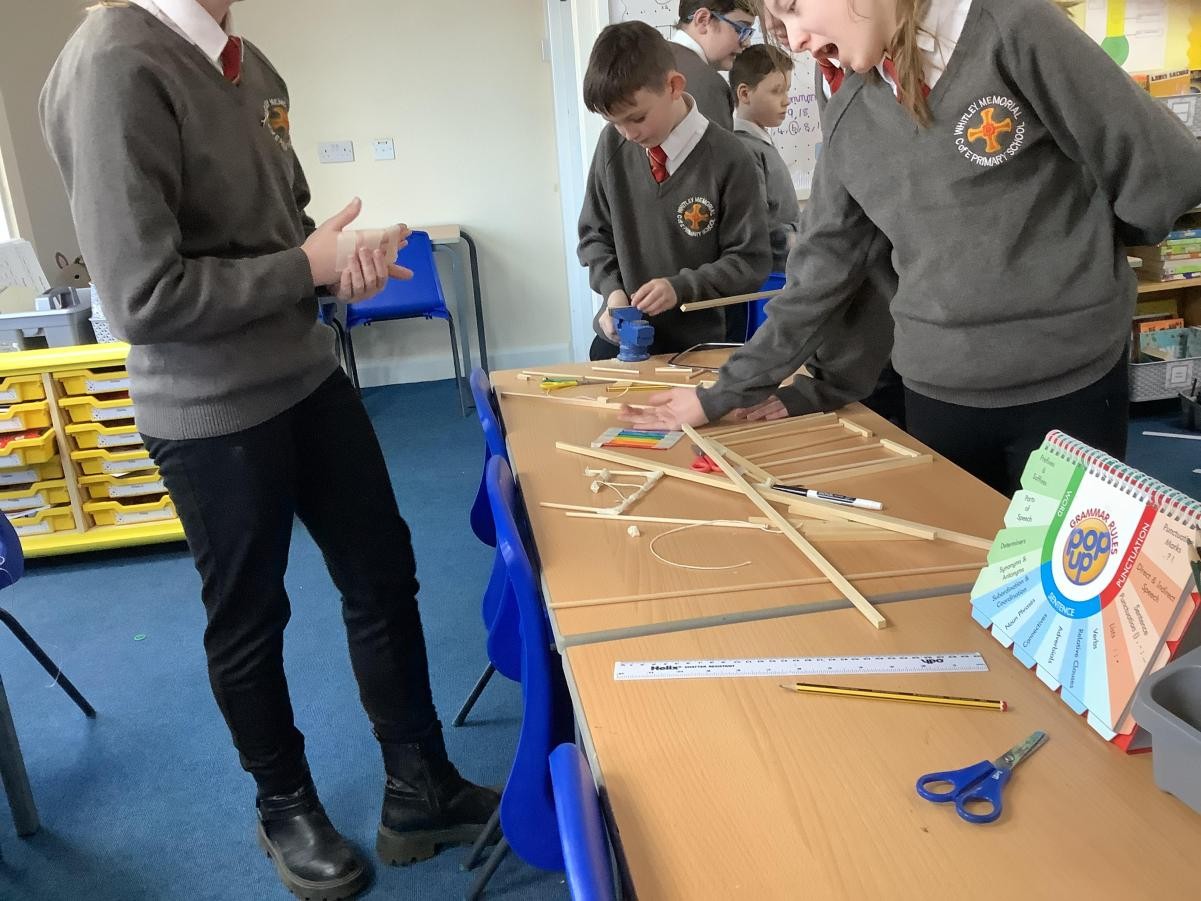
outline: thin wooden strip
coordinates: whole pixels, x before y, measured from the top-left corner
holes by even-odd
[[[782,451],[778,450],[747,455],[747,459],[755,461],[761,461],[763,466],[774,466],[797,463],[805,461],[874,450],[880,447],[879,441],[852,447],[837,449],[793,457],[788,457],[776,460],[765,459]]]
[[[908,447],[888,439],[880,437],[880,441],[881,445],[895,453],[906,456],[919,456],[921,452]]]
[[[800,424],[811,425],[835,421],[838,417],[833,413],[815,413],[797,417],[784,418],[759,425],[735,425],[712,427],[705,428],[701,433],[713,437],[734,433],[742,435],[747,435],[778,430],[787,426],[794,426]]]
[[[723,452],[729,460],[749,474],[763,485],[770,487],[776,483],[776,478],[756,464],[732,451],[722,447]],[[719,441],[714,443],[720,446]]]
[[[827,540],[911,541],[920,539],[913,536],[855,523],[823,522],[801,517],[790,517],[790,521],[806,535]],[[770,525],[770,521],[765,517],[749,517],[748,522],[759,525]]]
[[[726,447],[737,446],[768,440],[775,440],[783,438],[796,438],[805,437],[832,430],[837,430],[845,433],[846,431],[840,423],[836,422],[828,424],[817,425],[793,431],[777,433],[770,436],[750,436],[740,435],[725,441]],[[844,437],[853,437],[849,434]]]
[[[762,523],[738,520],[707,520],[625,514],[616,514],[592,512],[592,508],[581,508],[576,511],[566,513],[567,518],[598,519],[620,522],[636,522],[681,525],[702,525],[723,528],[751,529],[758,531],[766,531],[768,524],[766,520]],[[569,505],[552,505],[561,509]],[[553,506],[546,503],[540,506]]]
[[[874,437],[874,433],[869,429],[851,420],[844,418],[840,418],[839,421],[845,428],[867,438]]]
[[[518,398],[537,399],[551,401],[560,404],[587,407],[611,413],[619,413],[622,405],[610,403],[604,398],[564,397],[547,394],[534,394],[506,391],[495,392],[502,399]],[[627,406],[645,410],[647,405],[635,405],[631,404]]]
[[[852,440],[856,441],[863,440],[858,436],[848,433],[844,431],[839,434],[830,436],[818,441],[813,441],[803,444],[790,447],[787,451],[809,450],[829,444]],[[808,437],[808,433],[802,433],[799,437]],[[855,449],[855,446],[843,449],[849,451]],[[778,450],[774,453],[781,453],[786,451]],[[769,462],[768,465],[774,465]]]
[[[802,480],[819,476],[852,475],[863,475],[933,463],[933,457],[928,455],[917,457],[891,457],[884,459],[845,464],[794,473],[790,477]]]
[[[685,313],[765,299],[769,299],[781,293],[782,289],[763,291],[725,297],[708,300],[691,302],[680,305],[680,310]]]
[[[659,386],[664,388],[693,387],[695,386],[681,382],[672,382],[646,379],[589,374],[553,372],[534,370],[524,370],[517,376],[529,376],[545,378],[572,379],[584,379],[596,382],[608,383],[627,382]],[[710,387],[716,382],[710,381],[696,383],[702,387]]]
[[[790,523],[788,519],[757,493],[730,462],[725,459],[720,446],[699,435],[691,426],[683,424],[683,430],[722,470],[738,487],[744,495],[781,529],[786,538],[797,547],[868,620],[877,630],[887,626],[887,621],[855,587]]]
[[[828,580],[823,576],[778,581],[703,588],[682,589],[670,591],[563,602],[553,602],[547,605],[552,610],[612,605],[738,593],[753,591],[765,591],[825,584]],[[983,564],[967,562],[903,570],[881,571],[847,574],[846,578],[857,581],[867,581],[889,578],[903,578],[980,569]]]

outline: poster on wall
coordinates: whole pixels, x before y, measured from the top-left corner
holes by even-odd
[[[768,129],[788,167],[798,193],[807,197],[819,147],[822,138],[814,90],[814,66],[812,58],[808,53],[794,54],[795,63],[790,90],[790,103],[787,117],[779,129]],[[639,20],[655,26],[670,40],[674,32],[678,18],[679,0],[610,0],[610,22]],[[762,35],[758,33],[754,41],[762,42]]]

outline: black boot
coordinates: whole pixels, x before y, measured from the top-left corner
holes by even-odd
[[[381,859],[390,865],[404,865],[432,857],[441,846],[468,844],[474,841],[497,808],[499,793],[466,781],[447,758],[440,723],[436,723],[416,742],[400,744],[381,743],[387,776],[381,820],[377,840],[377,851]]]
[[[260,797],[257,802],[259,843],[274,863],[284,885],[296,896],[307,901],[337,901],[355,896],[366,887],[370,875],[365,862],[331,824],[310,779],[298,790],[290,794]]]

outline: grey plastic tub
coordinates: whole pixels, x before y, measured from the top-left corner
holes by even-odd
[[[1174,795],[1197,812],[1201,814],[1201,647],[1183,655],[1158,672],[1144,679],[1138,688],[1133,706],[1134,720],[1152,736],[1154,778],[1159,788]]]

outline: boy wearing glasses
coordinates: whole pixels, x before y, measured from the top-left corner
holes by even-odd
[[[756,14],[756,0],[680,0],[678,28],[671,45],[676,67],[686,78],[689,92],[706,118],[729,131],[733,129],[734,95],[719,71],[730,71],[735,59],[754,37]]]
[[[755,165],[738,137],[709,123],[696,100],[685,92],[686,80],[674,65],[672,45],[647,23],[632,21],[604,28],[593,49],[584,81],[584,105],[609,121],[594,154],[579,224],[579,260],[588,268],[591,288],[605,298],[594,324],[597,335],[589,356],[594,360],[613,358],[618,352],[609,309],[633,304],[656,328],[651,354],[679,352],[699,343],[723,341],[726,327],[725,309],[716,308],[682,314],[678,304],[756,291],[769,272],[771,260],[766,213]]]

